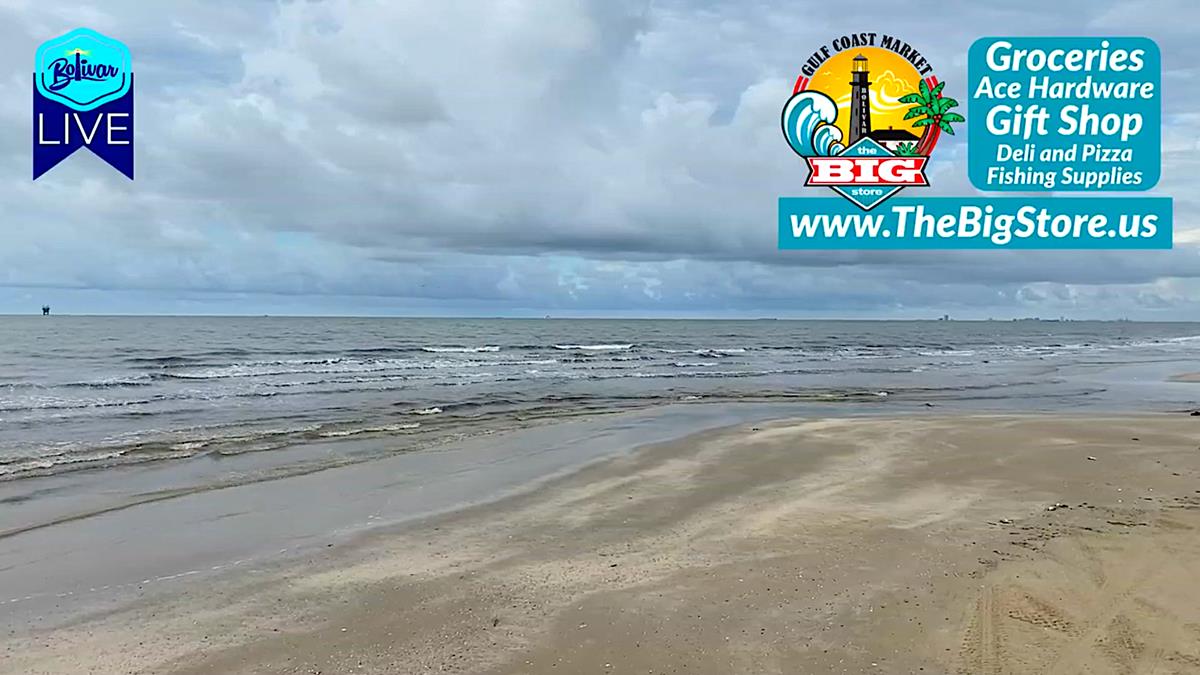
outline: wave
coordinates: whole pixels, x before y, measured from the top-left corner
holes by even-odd
[[[974,356],[977,351],[969,349],[968,350],[947,348],[945,349],[923,350],[916,351],[917,355],[924,357],[957,356]]]
[[[116,377],[107,379],[91,381],[69,382],[58,386],[70,388],[102,389],[136,387],[153,386],[154,382],[154,377],[146,374],[130,377]]]
[[[124,363],[137,364],[144,366],[157,366],[165,368],[178,365],[187,365],[204,364],[206,360],[215,357],[230,357],[247,356],[255,352],[251,350],[239,348],[228,348],[203,351],[186,354],[177,354],[158,356],[128,356],[121,359]]]
[[[138,398],[122,399],[91,398],[71,399],[56,397],[39,397],[13,402],[0,402],[0,413],[16,413],[36,411],[68,411],[98,409],[119,409],[175,402],[213,402],[228,399],[265,398],[285,395],[281,391],[258,390],[242,390],[202,392],[193,390]],[[156,413],[144,412],[119,412],[118,415],[148,415]],[[303,394],[315,392],[290,392],[294,394]]]
[[[699,349],[692,352],[697,355],[709,358],[718,358],[746,353],[746,349],[742,348],[719,348],[717,349]]]
[[[42,470],[42,471],[72,464],[91,463],[118,458],[125,454],[125,450],[74,455],[66,454],[49,455],[43,457],[27,458],[21,463],[13,462],[0,465],[0,476],[8,476]]]
[[[489,345],[489,346],[470,347],[450,346],[446,346],[420,347],[421,351],[435,353],[471,353],[494,352],[500,352],[500,346]]]
[[[392,406],[386,416],[378,416],[355,405],[324,409],[334,416],[314,423],[308,413],[292,413],[254,429],[237,422],[178,429],[169,417],[161,424],[138,423],[139,433],[80,445],[30,448],[0,447],[0,481],[94,468],[170,460],[175,461],[208,453],[214,457],[271,451],[310,442],[335,443],[342,439],[372,434],[393,434],[406,440],[398,443],[365,443],[346,454],[357,457],[422,448],[460,435],[531,424],[542,420],[651,405],[668,401],[731,400],[875,400],[924,391],[905,387],[894,392],[875,386],[840,390],[791,388],[786,381],[737,383],[737,378],[842,372],[838,369],[721,367],[737,361],[699,361],[685,357],[678,361],[663,359],[661,368],[565,372],[560,376],[599,380],[622,378],[665,378],[664,384],[650,387],[603,387],[582,391],[555,386],[539,390],[529,387],[531,376],[493,377],[486,391],[461,390],[433,399],[422,397],[401,401],[376,395],[374,403]],[[724,385],[700,384],[694,378],[729,378]],[[432,417],[452,410],[452,419]],[[996,387],[985,383],[978,388],[985,392]],[[930,387],[930,394],[944,390],[940,387]],[[559,377],[554,372],[538,377]]]
[[[811,363],[799,368],[788,367],[802,364],[781,362],[774,369],[768,364],[747,365],[742,368],[724,368],[715,372],[714,367],[734,362],[700,356],[703,360],[661,360],[635,355],[630,357],[615,356],[600,360],[578,358],[513,360],[501,363],[520,370],[498,372],[494,367],[502,362],[435,362],[431,364],[407,366],[404,371],[393,368],[343,370],[287,371],[287,375],[302,376],[296,381],[246,381],[244,387],[199,387],[144,396],[115,397],[23,396],[0,401],[0,413],[26,413],[36,411],[69,411],[110,408],[118,416],[168,414],[161,406],[175,403],[198,402],[208,405],[218,401],[287,396],[322,396],[359,393],[379,394],[407,390],[419,382],[420,386],[456,387],[484,382],[515,382],[554,379],[589,381],[653,376],[678,378],[747,377],[784,374],[797,375],[834,372]],[[911,372],[911,366],[900,368],[854,368],[859,373]],[[219,379],[230,375],[190,374],[179,380]],[[563,368],[535,368],[561,364]],[[647,358],[653,362],[641,365]]]
[[[623,344],[556,344],[552,346],[556,349],[563,350],[600,351],[623,351],[631,349],[635,346],[631,343]]]
[[[461,357],[457,359],[441,359],[425,360],[418,358],[347,359],[337,358],[318,360],[270,361],[230,365],[199,370],[176,371],[159,373],[154,377],[184,380],[215,380],[241,378],[260,378],[281,376],[374,374],[388,372],[501,366],[546,363],[553,359],[498,361],[494,359]],[[499,351],[500,347],[444,348],[426,347],[419,350],[427,353],[470,354]]]
[[[838,104],[825,94],[815,91],[802,91],[792,96],[785,105],[782,115],[782,126],[787,141],[794,151],[802,157],[839,155],[845,147],[841,142],[841,131],[835,124],[838,114]]]
[[[40,397],[34,400],[23,403],[0,403],[0,413],[5,413],[48,410],[73,410],[95,408],[107,408],[145,405],[162,400],[169,400],[169,397],[158,397],[127,400],[88,399],[82,400],[72,400],[50,397]]]
[[[89,446],[73,443],[39,449],[33,453],[0,458],[0,479],[20,478],[20,474],[42,475],[49,470],[84,468],[97,464],[123,464],[193,457],[212,448],[236,446],[236,451],[214,450],[215,454],[226,455],[259,449],[264,441],[271,441],[270,448],[285,447],[289,438],[316,438],[323,424],[312,423],[298,426],[251,429],[240,428],[233,424],[221,424],[195,428],[162,435],[152,431],[148,434],[122,434]],[[203,437],[179,438],[179,433],[214,432],[219,430],[233,431],[230,433],[215,433]]]
[[[288,360],[253,362],[241,364],[234,364],[201,370],[161,373],[161,377],[170,379],[191,380],[211,380],[237,378],[250,378],[288,375],[319,374],[368,373],[413,366],[416,362],[405,359],[347,360],[336,358],[317,360]]]
[[[735,348],[709,348],[687,349],[668,349],[664,348],[657,351],[670,354],[679,354],[684,353],[707,357],[716,358],[727,356],[743,354],[749,351],[745,348],[737,347]],[[775,348],[771,346],[766,349],[788,349],[783,347]]]
[[[192,364],[202,360],[192,356],[183,356],[173,355],[171,356],[147,357],[134,356],[124,358],[123,361],[127,363],[167,367],[165,366]]]
[[[409,414],[426,416],[424,415],[434,415],[439,414],[443,412],[442,408],[438,407],[428,407],[430,408],[417,409],[409,411]]]
[[[421,426],[419,422],[403,423],[353,429],[334,430],[319,432],[319,436],[325,438],[330,438],[347,437],[362,434],[400,431],[417,429]]]

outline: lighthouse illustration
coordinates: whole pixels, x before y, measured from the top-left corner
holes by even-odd
[[[849,134],[849,144],[852,145],[862,138],[871,135],[871,114],[869,94],[869,71],[867,58],[860,54],[854,58],[852,63],[851,98],[851,108]]]
[[[835,53],[830,55],[824,47],[805,62],[781,113],[781,128],[790,148],[808,164],[809,174],[804,186],[829,188],[867,212],[906,187],[928,186],[924,167],[940,134],[954,134],[951,124],[965,122],[964,116],[951,111],[959,102],[941,94],[946,85],[931,73],[933,68],[908,45],[889,37],[879,47],[859,36],[851,46],[835,40]]]

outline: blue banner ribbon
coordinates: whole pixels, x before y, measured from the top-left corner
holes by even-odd
[[[134,100],[133,75],[129,74],[130,83],[128,91],[118,98],[87,111],[79,111],[41,94],[35,84],[33,94],[33,178],[37,179],[80,148],[85,147],[129,179],[134,179]]]

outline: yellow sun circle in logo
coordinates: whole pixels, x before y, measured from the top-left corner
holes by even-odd
[[[852,101],[855,91],[854,80],[867,82],[866,91],[869,101],[869,122],[871,131],[894,130],[896,138],[906,140],[904,133],[912,134],[915,143],[924,130],[911,125],[920,118],[905,120],[904,117],[911,105],[899,101],[900,97],[918,91],[921,75],[909,61],[892,51],[876,47],[848,48],[823,62],[804,89],[820,91],[833,99],[838,109],[836,125],[842,132],[843,143],[855,136],[851,133],[852,113]],[[856,75],[856,70],[865,72],[865,76]]]

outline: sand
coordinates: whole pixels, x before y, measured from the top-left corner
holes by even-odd
[[[1200,419],[1178,414],[1095,418],[1051,416],[967,416],[814,420],[728,428],[600,463],[521,496],[390,530],[280,566],[180,587],[178,593],[34,634],[8,636],[0,649],[0,671],[15,673],[912,673],[1200,673]]]

